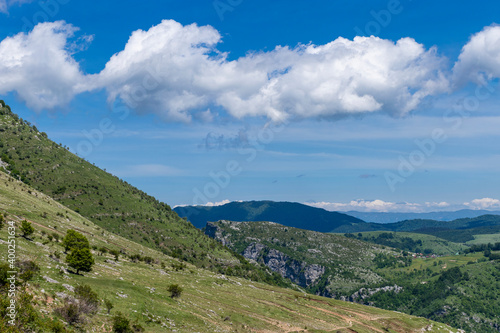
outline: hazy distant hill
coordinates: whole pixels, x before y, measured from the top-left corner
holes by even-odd
[[[473,235],[484,234],[493,234],[500,233],[500,215],[483,215],[475,218],[464,218],[451,221],[441,221],[424,219],[408,220],[395,223],[380,224],[378,223],[362,223],[347,225],[342,225],[333,231],[337,233],[355,233],[369,231],[380,231],[413,232],[433,235],[450,241],[464,243],[474,239]]]
[[[173,210],[178,213],[180,217],[186,217],[192,224],[198,228],[204,228],[207,222],[213,222],[221,220],[227,220],[243,222],[254,221],[271,221],[291,227],[321,232],[329,232],[343,225],[349,225],[355,223],[364,223],[362,220],[348,215],[336,212],[332,212],[298,203],[286,202],[260,201],[251,201],[249,202],[233,202],[220,206],[209,207],[201,206],[195,206],[177,207]]]
[[[475,210],[463,209],[464,210],[440,212],[419,213],[377,212],[367,212],[349,211],[345,213],[367,222],[382,223],[393,223],[405,220],[422,219],[428,219],[440,221],[450,221],[462,218],[474,218],[483,215],[491,214],[492,215],[500,215],[500,211]]]

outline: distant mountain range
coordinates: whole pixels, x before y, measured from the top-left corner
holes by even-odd
[[[329,232],[344,225],[364,223],[364,221],[346,214],[336,212],[332,212],[298,203],[286,202],[260,201],[252,201],[248,202],[233,202],[220,206],[207,207],[203,206],[193,206],[177,207],[173,210],[182,217],[186,217],[195,227],[202,228],[206,226],[207,222],[215,222],[221,220],[228,220],[241,222],[258,221],[267,221],[274,222],[291,227],[316,231],[321,232]]]
[[[484,215],[500,215],[500,211],[475,210],[465,209],[455,211],[432,212],[426,213],[409,213],[387,212],[367,212],[349,211],[344,213],[355,217],[367,222],[382,223],[393,223],[406,220],[419,219],[428,219],[440,221],[450,221],[463,218],[473,218]]]
[[[374,231],[413,232],[432,235],[454,242],[465,242],[474,239],[474,235],[500,233],[500,215],[495,215],[488,211],[479,211],[465,210],[454,212],[420,214],[415,216],[436,216],[442,220],[426,218],[410,219],[392,223],[382,223],[366,222],[356,217],[337,212],[332,212],[298,203],[265,201],[252,201],[248,202],[232,202],[224,205],[210,207],[196,206],[177,207],[173,210],[199,228],[204,228],[208,222],[215,222],[221,220],[244,222],[270,221],[290,227],[320,232],[349,233],[354,233]],[[459,216],[471,214],[490,213],[485,215],[455,219],[451,221],[443,220],[445,218],[452,218],[453,214]]]

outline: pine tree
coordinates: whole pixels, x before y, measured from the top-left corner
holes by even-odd
[[[23,234],[23,237],[27,238],[29,236],[33,234],[35,230],[31,223],[26,220],[23,220],[21,224],[20,230]]]
[[[73,248],[70,254],[68,254],[66,258],[66,262],[71,268],[76,269],[77,275],[81,271],[89,272],[94,264],[94,260],[89,248]]]
[[[90,248],[88,240],[84,235],[71,229],[67,231],[66,235],[63,240],[63,245],[65,249],[65,253],[75,248],[81,249],[86,248]]]

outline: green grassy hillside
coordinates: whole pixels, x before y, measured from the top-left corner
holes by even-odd
[[[257,280],[263,279],[272,283],[274,278],[239,260],[230,251],[208,237],[185,220],[180,218],[167,204],[161,202],[123,181],[73,154],[63,147],[48,139],[47,135],[17,116],[7,106],[0,109],[0,158],[1,162],[0,171],[4,171],[23,181],[41,192],[46,194],[90,220],[103,229],[185,261],[223,273],[231,266],[231,273]],[[49,214],[48,219],[53,218],[53,214]]]
[[[110,332],[114,315],[120,310],[132,323],[142,326],[148,332],[347,332],[457,332],[446,325],[407,315],[311,295],[289,289],[284,289],[242,279],[224,276],[189,264],[185,266],[177,259],[107,231],[45,195],[5,175],[0,173],[0,212],[19,228],[21,220],[28,219],[35,226],[35,233],[28,239],[17,237],[17,261],[33,260],[40,268],[40,272],[26,285],[27,294],[34,295],[29,307],[34,309],[37,315],[23,320],[50,322],[50,318],[61,320],[53,311],[62,305],[65,297],[73,295],[71,288],[81,284],[89,285],[99,295],[99,300],[108,299],[114,306],[109,315],[101,302],[99,311],[83,323],[65,327],[69,332]],[[54,239],[53,235],[63,236],[71,228],[84,234],[89,240],[96,263],[92,271],[83,275],[68,273],[61,242]],[[0,230],[0,257],[5,263],[7,255],[7,230],[5,223]],[[167,288],[171,284],[179,284],[184,290],[179,298],[171,298]],[[101,248],[121,251],[118,261],[108,253],[101,254]],[[149,263],[132,260],[134,254],[154,259]],[[0,294],[0,312],[6,295],[3,290]],[[7,331],[2,317],[0,321],[0,331]],[[29,332],[43,332],[40,325]]]

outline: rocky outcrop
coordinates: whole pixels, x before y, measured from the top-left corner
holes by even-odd
[[[341,300],[353,302],[363,302],[363,300],[371,296],[376,293],[383,292],[393,292],[397,294],[398,293],[402,291],[403,291],[403,287],[397,286],[399,285],[396,285],[392,286],[387,286],[379,288],[362,288],[353,294],[349,297],[341,297]]]
[[[231,244],[227,237],[224,236],[222,231],[215,223],[211,222],[207,222],[207,224],[205,228],[205,234],[210,237],[221,242],[223,245],[228,246]],[[221,221],[219,222],[223,222],[225,221]]]
[[[292,259],[285,254],[275,249],[271,249],[260,243],[251,243],[243,252],[243,256],[248,259],[263,263],[273,271],[278,273],[282,276],[289,279],[295,283],[303,287],[308,287],[315,284],[325,272],[325,267],[317,264],[310,264]]]
[[[309,264],[305,262],[296,260],[291,258],[282,252],[268,247],[264,244],[260,243],[258,239],[253,239],[255,240],[246,247],[241,254],[247,259],[252,262],[256,262],[264,264],[273,271],[278,273],[282,276],[303,287],[308,287],[316,284],[325,272],[325,267],[317,264]],[[231,228],[230,232],[238,232],[237,222],[224,221],[220,221],[216,223],[208,222],[205,228],[205,234],[221,242],[225,245],[231,247],[230,239],[231,235],[227,230]],[[218,226],[217,223],[222,223],[229,227],[225,229]]]
[[[265,246],[259,243],[252,243],[246,248],[242,254],[244,257],[250,260],[257,261],[261,252],[265,247]]]

